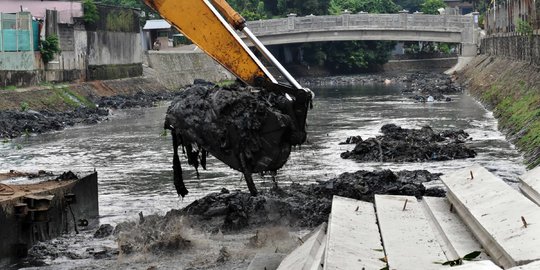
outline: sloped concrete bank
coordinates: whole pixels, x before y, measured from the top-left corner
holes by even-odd
[[[540,165],[540,68],[529,62],[523,62],[507,58],[487,55],[482,55],[475,58],[465,69],[460,72],[460,81],[468,86],[469,92],[487,106],[492,111],[499,122],[499,128],[506,133],[508,139],[517,146],[524,156],[525,162],[530,169]]]

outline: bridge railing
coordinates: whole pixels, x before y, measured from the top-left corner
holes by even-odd
[[[290,32],[298,32],[337,29],[335,30],[352,29],[372,29],[376,28],[393,29],[419,30],[446,31],[453,30],[457,32],[461,32],[465,29],[472,29],[474,26],[473,16],[453,15],[393,14],[343,14],[338,16],[313,16],[299,17],[291,16],[287,18],[255,21],[248,22],[248,25],[253,32],[257,34],[274,34]]]

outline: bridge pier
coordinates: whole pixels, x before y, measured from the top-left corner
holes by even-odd
[[[478,48],[477,44],[471,43],[462,43],[461,46],[461,55],[459,56],[466,57],[473,57],[477,55]]]

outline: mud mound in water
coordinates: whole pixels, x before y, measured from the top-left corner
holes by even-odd
[[[61,130],[68,126],[72,126],[79,123],[86,124],[94,124],[99,122],[104,117],[108,115],[108,110],[97,108],[89,108],[81,107],[68,112],[63,112],[43,111],[39,112],[30,110],[25,112],[11,111],[0,111],[0,138],[14,138],[24,134],[37,133],[43,133],[48,131]]]
[[[420,129],[405,129],[393,124],[386,124],[381,129],[383,135],[367,139],[356,144],[355,148],[351,151],[342,152],[341,157],[345,159],[352,159],[363,162],[413,162],[436,161],[471,158],[476,156],[476,152],[465,145],[465,141],[470,139],[468,134],[462,130],[444,130],[437,133],[427,126]]]
[[[445,196],[444,190],[434,188],[426,189],[421,183],[439,180],[439,174],[432,174],[425,170],[392,172],[387,170],[373,172],[365,171],[358,171],[354,173],[345,173],[336,178],[315,184],[305,185],[294,184],[286,188],[266,192],[259,196],[254,197],[247,193],[239,192],[226,193],[227,191],[210,194],[194,202],[182,210],[174,210],[168,213],[167,217],[188,215],[194,225],[210,231],[234,231],[249,228],[272,225],[299,227],[314,227],[327,220],[331,209],[331,201],[334,194],[364,201],[373,202],[375,194],[410,195],[420,197],[425,195],[434,196]]]

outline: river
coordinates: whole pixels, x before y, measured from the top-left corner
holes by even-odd
[[[308,120],[309,141],[300,148],[294,150],[287,164],[278,174],[278,180],[281,186],[292,182],[307,183],[319,180],[327,180],[344,172],[382,169],[403,170],[424,169],[434,172],[446,173],[476,163],[484,166],[515,187],[519,175],[525,172],[521,156],[497,129],[497,120],[482,105],[466,94],[451,96],[452,102],[419,103],[401,95],[399,85],[376,84],[360,86],[313,88],[316,98]],[[184,172],[189,195],[183,200],[177,196],[172,183],[172,145],[170,136],[161,136],[167,103],[154,108],[114,110],[108,120],[93,126],[78,126],[58,132],[19,138],[9,142],[0,143],[0,170],[36,171],[40,169],[58,172],[69,170],[78,171],[98,170],[99,176],[99,202],[101,223],[117,223],[124,220],[137,218],[137,213],[142,211],[145,215],[155,213],[162,214],[173,208],[180,208],[210,192],[218,191],[223,188],[247,190],[240,174],[212,158],[208,162],[208,170],[201,172],[200,180],[196,178],[194,170],[184,165]],[[359,135],[365,138],[376,136],[381,126],[389,122],[408,128],[418,128],[427,124],[436,129],[459,128],[469,133],[473,139],[470,144],[479,154],[475,159],[420,163],[360,163],[339,158],[341,152],[351,149],[354,145],[338,145],[349,136]],[[255,176],[258,188],[270,188],[271,179]]]

